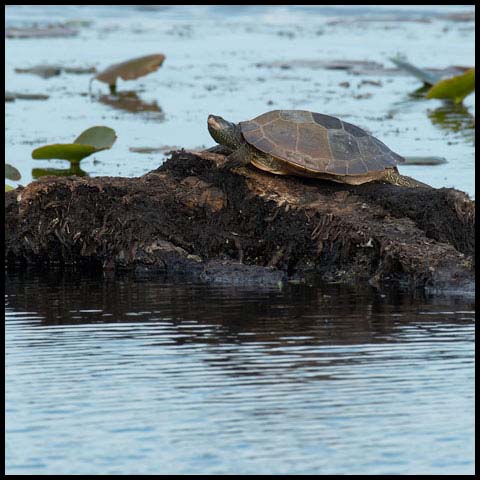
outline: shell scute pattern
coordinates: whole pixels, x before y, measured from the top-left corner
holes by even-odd
[[[366,132],[362,129],[354,125],[347,122],[342,121],[343,125],[345,131],[349,133],[355,137],[361,137],[368,136],[367,132]]]
[[[317,113],[312,113],[315,122],[319,125],[327,129],[342,129],[342,122],[338,118],[323,114]]]
[[[339,160],[347,162],[350,161],[360,160],[362,157],[356,138],[342,130],[329,130],[328,132],[329,142],[333,157],[335,160]]]
[[[279,114],[282,119],[293,123],[315,123],[311,112],[307,111],[299,110],[284,110],[279,112]]]
[[[295,147],[297,139],[297,130],[295,126],[292,127],[291,122],[280,119],[273,122],[269,123],[263,127],[264,136],[273,142],[277,148],[275,149],[295,150]]]
[[[309,171],[342,175],[359,175],[392,167],[404,160],[401,156],[390,150],[386,145],[360,128],[356,126],[331,116],[302,110],[276,110],[261,115],[250,121],[240,122],[241,131],[246,141],[259,150],[286,162]]]

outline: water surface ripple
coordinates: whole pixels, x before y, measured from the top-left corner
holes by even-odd
[[[354,474],[472,474],[474,470],[474,320],[473,301],[450,297],[413,296],[394,292],[385,294],[336,286],[313,287],[291,286],[285,289],[256,291],[154,281],[80,279],[8,276],[6,286],[6,473],[11,474]]]

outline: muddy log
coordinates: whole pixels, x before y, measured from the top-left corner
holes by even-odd
[[[66,264],[89,267],[99,266],[108,271],[131,270],[138,272],[186,274],[205,282],[240,284],[274,284],[280,281],[301,280],[315,273],[325,280],[350,282],[367,281],[375,285],[394,282],[411,287],[422,287],[471,289],[474,281],[474,204],[465,193],[451,189],[413,189],[378,183],[350,186],[326,181],[270,175],[251,167],[242,167],[230,172],[219,168],[224,162],[224,155],[206,152],[199,153],[181,151],[173,153],[161,167],[139,178],[112,178],[47,177],[5,194],[5,250],[7,263],[11,265]]]

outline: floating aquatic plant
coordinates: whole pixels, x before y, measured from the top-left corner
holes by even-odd
[[[121,63],[112,65],[106,69],[97,74],[92,80],[98,80],[109,85],[110,91],[112,94],[116,93],[116,84],[118,76],[124,80],[133,80],[155,71],[160,67],[165,59],[164,54],[154,54],[132,59]]]
[[[30,100],[47,100],[49,97],[49,95],[43,94],[32,94],[28,93],[12,92],[5,91],[5,102],[11,102],[17,100],[15,99]]]
[[[79,135],[72,144],[52,144],[40,147],[32,151],[32,159],[62,159],[70,161],[73,164],[78,164],[84,158],[99,151],[111,148],[117,137],[114,130],[108,127],[102,126],[95,126],[86,130]]]
[[[20,180],[21,176],[20,172],[14,167],[12,165],[5,163],[5,178],[9,179],[10,180],[16,181]],[[9,191],[14,189],[16,187],[13,187],[7,184],[5,184],[5,191]]]
[[[7,28],[5,31],[5,38],[46,38],[69,37],[78,35],[79,31],[62,24],[56,24],[58,25],[39,26],[11,28]]]
[[[96,67],[92,66],[69,66],[53,65],[41,64],[33,67],[25,68],[15,68],[15,73],[28,74],[34,74],[46,79],[51,77],[60,75],[63,72],[71,74],[87,74],[96,73]]]
[[[450,100],[456,103],[461,103],[465,97],[475,90],[475,68],[471,68],[455,66],[443,70],[442,73],[432,72],[416,67],[400,56],[389,59],[398,67],[408,72],[423,82],[423,86],[413,92],[411,96]],[[461,74],[455,75],[448,78],[444,78],[446,74],[458,73],[462,72]]]
[[[437,156],[404,156],[404,161],[402,165],[439,165],[443,164],[448,163],[445,157]]]
[[[26,68],[15,68],[15,73],[25,73],[37,75],[41,77],[46,79],[51,77],[60,75],[62,71],[62,67],[57,65],[37,65],[37,66]]]
[[[462,102],[464,98],[475,90],[475,68],[473,68],[460,75],[438,81],[427,93],[425,98],[431,98],[453,100],[454,103],[458,104]]]

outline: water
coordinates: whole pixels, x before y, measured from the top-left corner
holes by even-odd
[[[159,166],[166,157],[161,153],[136,153],[129,149],[174,147],[197,148],[214,145],[206,127],[208,113],[219,114],[233,121],[247,120],[272,109],[307,109],[337,116],[369,130],[395,151],[406,156],[434,155],[446,158],[448,163],[437,166],[404,166],[401,171],[435,187],[454,187],[474,196],[474,143],[472,126],[476,95],[467,96],[464,108],[445,114],[440,100],[413,99],[408,95],[422,84],[412,76],[368,69],[359,76],[347,71],[315,68],[311,61],[367,61],[381,63],[385,69],[395,67],[388,59],[402,52],[417,66],[442,68],[454,65],[474,65],[475,41],[475,22],[455,22],[435,15],[472,11],[473,6],[207,6],[35,6],[13,5],[6,8],[6,25],[11,26],[80,20],[92,22],[90,26],[80,27],[78,37],[55,39],[6,39],[6,90],[50,94],[48,101],[17,100],[6,104],[6,160],[21,170],[23,185],[32,180],[32,168],[66,168],[66,161],[32,161],[31,150],[44,144],[71,142],[85,129],[95,125],[108,125],[116,130],[118,139],[112,149],[82,160],[82,168],[92,176],[110,175],[139,176]],[[42,63],[66,66],[95,66],[100,70],[114,63],[151,53],[164,53],[167,60],[157,72],[132,82],[119,81],[119,91],[135,94],[136,108],[144,107],[147,111],[132,113],[132,98],[123,102],[109,98],[107,85],[93,82],[94,101],[88,98],[89,75],[65,74],[47,79],[32,75],[16,73],[14,68],[28,68]],[[291,69],[267,68],[272,63],[293,62]],[[381,84],[363,84],[363,79]],[[398,17],[412,21],[394,21]],[[419,22],[424,17],[430,22]]]
[[[331,285],[255,290],[216,288],[169,280],[105,279],[28,273],[6,276],[6,474],[474,474],[474,307],[472,298],[388,292]],[[435,187],[453,186],[474,196],[474,131],[471,127],[476,95],[467,96],[464,107],[449,111],[440,101],[415,100],[407,95],[420,85],[413,77],[380,71],[358,74],[315,67],[315,61],[375,61],[390,69],[389,57],[403,52],[417,66],[474,65],[474,22],[455,22],[435,15],[471,11],[472,6],[117,6],[39,6],[13,5],[6,8],[6,27],[78,20],[93,22],[75,37],[62,39],[6,39],[6,90],[50,94],[49,100],[6,102],[6,160],[22,172],[21,185],[34,179],[34,167],[66,168],[65,161],[32,161],[31,150],[46,143],[71,142],[81,131],[94,125],[109,125],[119,136],[113,148],[81,161],[87,175],[139,176],[159,166],[166,157],[161,153],[138,153],[129,149],[213,146],[206,128],[207,115],[214,112],[237,122],[275,108],[301,108],[335,115],[366,128],[402,155],[442,155],[449,163],[437,166],[404,166],[401,171]],[[119,82],[119,91],[128,92],[126,105],[110,97],[104,84],[93,83],[94,99],[87,97],[89,76],[65,74],[47,79],[14,71],[43,63],[101,68],[133,57],[159,52],[168,57],[158,72],[132,82]]]
[[[334,285],[319,287],[296,286],[262,291],[209,287],[178,282],[63,278],[30,275],[6,277],[6,474],[356,474],[472,474],[474,470],[474,301],[460,298],[387,293],[381,294],[371,289],[349,289]]]

